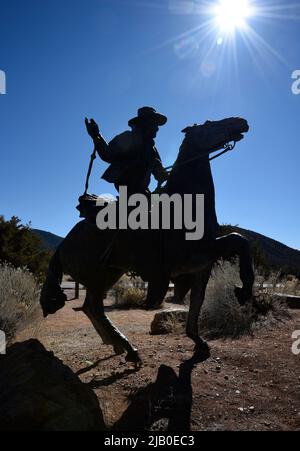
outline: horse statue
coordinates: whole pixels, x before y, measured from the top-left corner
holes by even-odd
[[[189,194],[200,193],[205,195],[205,231],[203,239],[196,241],[187,241],[183,230],[99,230],[94,221],[86,219],[76,225],[59,246],[50,263],[45,283],[42,290],[40,302],[45,316],[54,313],[65,305],[66,297],[60,287],[63,273],[71,275],[73,279],[85,286],[87,290],[86,297],[82,310],[88,317],[105,344],[112,345],[116,354],[127,352],[126,361],[139,365],[141,361],[138,351],[129,341],[111,322],[106,315],[103,302],[107,292],[125,273],[133,272],[141,276],[143,280],[148,281],[147,305],[152,306],[162,302],[166,294],[171,279],[181,286],[184,293],[187,288],[191,290],[191,299],[186,331],[187,336],[195,342],[195,355],[209,356],[209,345],[199,336],[198,320],[205,293],[206,286],[214,263],[220,259],[235,256],[239,256],[242,288],[237,287],[235,292],[241,306],[251,299],[254,277],[248,240],[236,232],[217,239],[217,223],[214,201],[214,190],[209,155],[232,141],[240,141],[249,129],[247,122],[240,118],[231,118],[220,121],[208,121],[202,125],[197,125],[184,129],[185,137],[167,183],[163,191],[167,194]]]

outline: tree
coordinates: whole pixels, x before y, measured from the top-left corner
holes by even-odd
[[[38,236],[31,230],[29,225],[22,225],[21,221],[18,217],[14,216],[8,221],[5,220],[3,216],[0,216],[0,262],[8,262],[15,267],[26,267],[40,280],[44,279],[51,255],[51,252],[44,250],[42,243]]]

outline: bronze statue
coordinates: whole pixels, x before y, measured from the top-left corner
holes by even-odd
[[[150,183],[151,174],[153,174],[157,181],[162,184],[167,178],[167,173],[163,168],[160,156],[155,146],[154,140],[158,131],[159,127],[165,125],[167,121],[167,117],[156,112],[154,108],[148,107],[143,107],[138,110],[138,116],[132,119],[128,123],[131,129],[117,136],[108,144],[101,135],[97,123],[93,120],[90,121],[86,120],[87,129],[94,142],[95,147],[101,159],[110,164],[109,168],[103,173],[102,178],[107,181],[114,184],[118,192],[120,186],[126,186],[129,195],[137,193],[148,193],[148,187]]]
[[[195,342],[195,352],[202,356],[209,355],[209,347],[198,334],[198,318],[203,301],[206,287],[212,265],[220,258],[238,255],[240,262],[240,275],[243,286],[235,291],[241,304],[251,300],[254,278],[248,241],[242,236],[234,233],[220,238],[215,238],[216,219],[214,211],[212,183],[208,153],[222,147],[229,141],[239,141],[249,129],[247,122],[239,118],[233,118],[222,121],[210,122],[185,129],[185,137],[176,162],[164,190],[168,193],[202,193],[209,196],[205,220],[206,232],[204,239],[199,241],[186,241],[182,230],[121,230],[117,233],[113,230],[100,231],[92,220],[83,220],[74,227],[57,250],[50,264],[47,278],[41,293],[41,304],[45,317],[63,307],[66,299],[60,288],[60,283],[63,273],[67,273],[87,288],[86,299],[82,310],[89,317],[104,343],[112,345],[117,354],[127,352],[126,360],[137,363],[141,361],[138,352],[128,340],[110,321],[105,314],[103,302],[107,291],[115,284],[124,273],[133,271],[149,282],[148,300],[150,305],[163,299],[167,291],[170,279],[192,274],[192,288],[190,308],[187,325],[187,335]]]

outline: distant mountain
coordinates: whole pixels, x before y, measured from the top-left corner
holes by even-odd
[[[32,230],[41,240],[44,248],[50,250],[55,250],[61,242],[62,242],[63,238],[52,233],[41,230],[36,229],[32,229]]]
[[[300,251],[291,248],[277,241],[256,232],[233,226],[225,226],[231,229],[228,231],[234,231],[243,235],[252,243],[258,243],[260,248],[261,249],[268,264],[278,269],[290,269],[294,274],[300,275]],[[41,239],[45,248],[48,249],[55,250],[62,241],[63,238],[49,232],[33,229],[33,230]]]
[[[245,229],[239,227],[229,226],[231,230],[241,234],[245,236],[252,244],[258,243],[260,248],[261,249],[268,264],[268,265],[272,266],[277,269],[290,269],[292,273],[300,275],[300,251],[295,249],[290,248],[282,243],[258,233]]]

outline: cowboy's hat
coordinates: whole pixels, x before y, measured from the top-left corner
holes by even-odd
[[[157,112],[154,108],[145,106],[139,109],[138,112],[137,116],[128,121],[128,125],[131,126],[136,125],[142,122],[148,122],[153,123],[153,122],[159,126],[161,126],[165,125],[167,121],[167,117]]]

